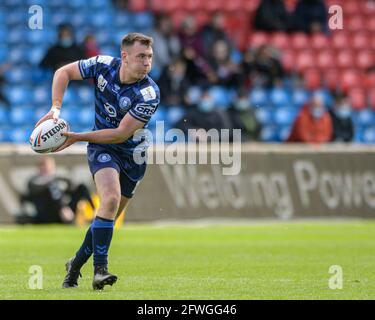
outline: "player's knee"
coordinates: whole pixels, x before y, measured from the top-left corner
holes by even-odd
[[[121,198],[121,196],[120,195],[112,194],[107,195],[109,196],[103,197],[102,202],[102,207],[108,212],[112,214],[116,214],[118,210]]]

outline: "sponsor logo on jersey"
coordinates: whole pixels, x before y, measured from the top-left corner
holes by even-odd
[[[98,61],[100,63],[107,64],[105,65],[110,65],[111,61],[112,63],[113,57],[105,55],[99,55],[98,58],[97,62]]]
[[[91,66],[96,64],[96,57],[92,57],[92,58],[85,60],[83,60],[82,65],[83,63],[83,67],[87,69],[87,68],[91,67]]]
[[[145,102],[152,100],[156,98],[156,93],[153,87],[152,86],[148,86],[148,87],[141,89],[140,91],[143,97]]]
[[[111,105],[109,103],[105,103],[104,106],[107,112],[110,117],[117,117],[117,113],[115,108]]]
[[[100,91],[103,92],[107,84],[107,80],[103,77],[104,76],[100,74],[98,78],[98,82],[97,85]]]
[[[127,97],[123,96],[125,97],[121,97],[119,101],[119,106],[121,114],[122,113],[126,113],[130,107],[131,105],[131,100]]]
[[[102,163],[108,162],[112,160],[110,159],[112,159],[110,155],[106,153],[101,153],[103,154],[99,154],[99,156],[97,158],[98,161]]]
[[[153,115],[156,109],[157,108],[153,105],[141,103],[140,103],[136,105],[135,110],[138,113],[146,116],[150,116]]]

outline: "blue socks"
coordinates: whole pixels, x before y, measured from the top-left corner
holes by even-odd
[[[114,221],[100,218],[96,217],[91,227],[92,232],[93,256],[94,263],[94,267],[102,266],[107,267],[108,261],[108,252],[112,238],[114,225]]]
[[[94,252],[94,266],[107,266],[108,262],[108,250],[111,242],[113,231],[114,221],[109,220],[98,217],[93,221],[90,227],[87,231],[85,238],[80,248],[77,252],[72,265],[73,269],[79,270],[87,261]]]

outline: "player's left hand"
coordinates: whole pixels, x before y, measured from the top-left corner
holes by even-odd
[[[67,139],[64,144],[54,151],[52,152],[57,152],[61,151],[78,141],[79,141],[78,136],[77,138],[77,133],[71,132],[64,132],[60,134],[67,137]]]

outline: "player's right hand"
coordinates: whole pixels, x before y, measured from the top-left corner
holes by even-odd
[[[35,127],[36,127],[40,124],[49,119],[53,119],[56,124],[59,118],[60,113],[60,109],[56,107],[52,107],[50,111],[46,114],[36,123]]]

